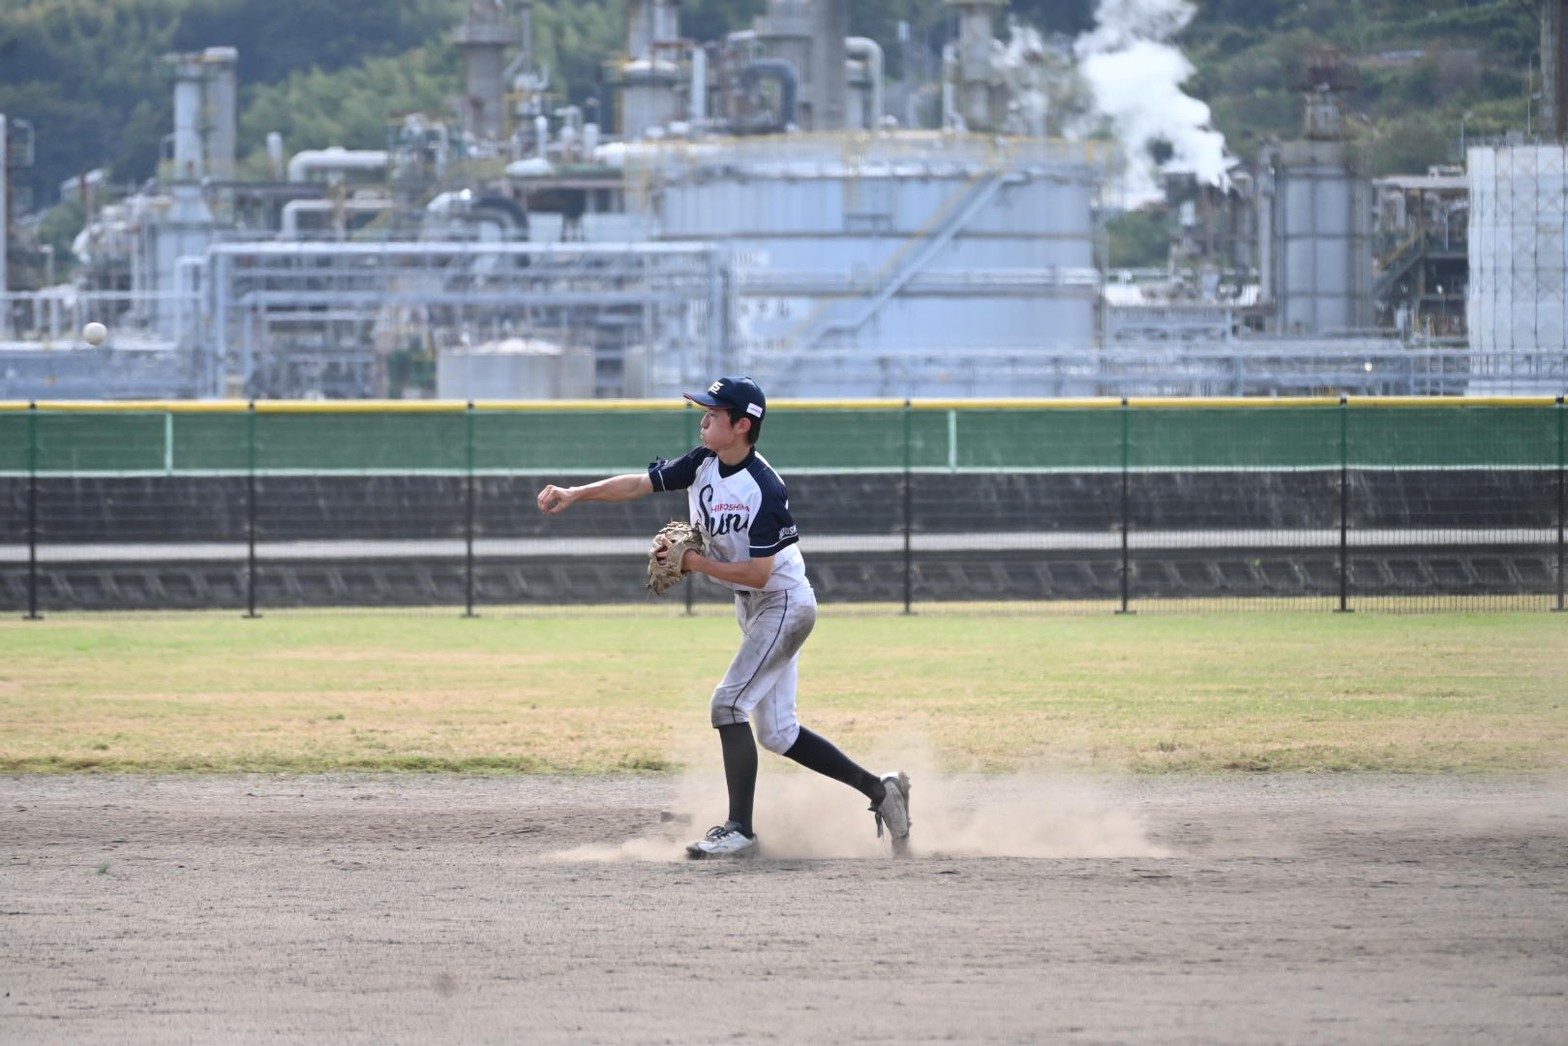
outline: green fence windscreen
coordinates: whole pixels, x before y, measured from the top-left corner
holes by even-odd
[[[777,406],[766,422],[761,448],[775,466],[786,472],[929,471],[1180,471],[1357,468],[1551,468],[1558,464],[1560,405],[1547,402],[1470,405],[1458,400],[1426,405],[1325,402],[1277,405],[989,405]],[[569,409],[532,405],[506,409],[257,411],[245,410],[17,410],[0,412],[0,472],[54,474],[303,472],[322,473],[448,472],[609,473],[642,469],[654,458],[676,456],[699,442],[697,409]]]
[[[1128,416],[1128,468],[1171,470],[1195,469],[1276,470],[1328,468],[1340,465],[1340,406],[1327,405],[1304,407],[1209,409],[1133,409]]]
[[[1461,468],[1537,468],[1554,466],[1558,448],[1557,415],[1561,406],[1392,407],[1358,406],[1347,413],[1348,462],[1354,467]]]
[[[759,447],[786,479],[810,579],[825,602],[935,607],[997,603],[1128,610],[1286,605],[1338,610],[1440,606],[1568,610],[1568,414],[1561,400],[1303,400],[773,403]],[[642,586],[648,534],[686,509],[680,493],[578,508],[565,520],[537,511],[539,485],[638,471],[699,445],[702,411],[679,403],[596,404],[0,404],[0,609],[358,606],[542,607],[646,601]],[[721,603],[726,590],[690,585],[685,599]]]
[[[507,471],[611,474],[644,469],[652,458],[676,456],[697,441],[698,412],[665,410],[631,411],[617,410],[600,412],[568,411],[476,412],[474,420],[475,468],[481,471]]]

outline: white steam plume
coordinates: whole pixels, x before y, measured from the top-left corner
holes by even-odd
[[[1130,204],[1160,196],[1148,147],[1157,140],[1167,142],[1173,151],[1173,165],[1192,171],[1201,183],[1229,187],[1224,136],[1212,128],[1209,106],[1181,91],[1180,85],[1194,73],[1194,67],[1170,41],[1192,19],[1196,9],[1188,0],[1098,0],[1095,29],[1079,38],[1074,46],[1079,72],[1092,91],[1096,112],[1110,122],[1128,161],[1126,193]]]

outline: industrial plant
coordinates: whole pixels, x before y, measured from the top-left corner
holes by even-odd
[[[668,396],[720,373],[750,373],[778,397],[925,397],[1362,394],[1561,394],[1568,385],[1568,120],[1562,78],[1565,3],[1542,5],[1542,126],[1501,140],[1468,142],[1463,164],[1374,181],[1358,168],[1345,134],[1345,99],[1356,90],[1355,66],[1330,51],[1309,56],[1295,86],[1303,103],[1299,136],[1217,164],[1166,164],[1157,187],[1179,195],[1176,258],[1159,272],[1113,270],[1106,262],[1104,221],[1127,203],[1129,155],[1114,142],[1069,134],[1072,59],[1006,17],[1006,0],[948,0],[958,27],[935,84],[891,91],[878,43],[849,34],[848,0],[772,0],[751,27],[705,42],[684,36],[675,0],[628,0],[624,53],[608,60],[604,106],[561,105],[534,59],[531,0],[473,0],[452,39],[464,58],[464,96],[449,112],[402,113],[389,120],[384,148],[347,150],[327,141],[287,156],[279,134],[266,139],[269,178],[238,177],[237,51],[232,40],[168,57],[175,122],[157,179],[130,196],[92,205],[103,174],[89,171],[61,188],[90,206],[71,282],[20,292],[0,273],[0,399],[313,398],[567,399]],[[0,177],[29,163],[32,129],[13,123],[0,137]],[[89,319],[109,326],[101,346],[81,340]]]

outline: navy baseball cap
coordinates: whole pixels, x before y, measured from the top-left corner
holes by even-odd
[[[766,408],[765,396],[759,386],[750,377],[721,377],[701,392],[689,392],[684,394],[685,398],[701,406],[712,408],[723,408],[742,411],[759,421],[763,419]]]

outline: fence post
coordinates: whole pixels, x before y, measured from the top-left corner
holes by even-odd
[[[688,445],[694,445],[701,442],[700,429],[701,415],[689,400],[682,406]],[[694,583],[683,584],[684,612],[687,616],[696,616],[696,591],[698,586]]]
[[[466,410],[465,487],[466,513],[465,526],[465,590],[466,596],[465,617],[474,617],[475,587],[475,567],[474,548],[476,505],[476,484],[475,473],[476,451],[476,427],[475,404],[469,399]]]
[[[1336,612],[1351,612],[1348,606],[1348,405],[1348,394],[1340,393],[1340,431],[1339,435],[1340,465],[1339,504],[1339,605]]]
[[[1116,614],[1130,614],[1130,557],[1129,533],[1130,521],[1130,410],[1128,398],[1124,395],[1121,400],[1120,420],[1120,462],[1121,484],[1119,516],[1120,520],[1120,606]]]
[[[903,580],[904,614],[912,615],[912,597],[913,593],[912,570],[913,565],[912,544],[913,517],[912,476],[912,399],[905,398],[903,408],[903,481],[902,485],[903,545]]]
[[[257,488],[256,465],[257,454],[256,439],[257,419],[255,402],[253,398],[248,404],[247,423],[248,462],[247,473],[247,534],[248,556],[247,581],[247,618],[259,617],[256,610],[257,562],[256,544],[257,526]]]
[[[1568,474],[1568,447],[1565,443],[1565,396],[1559,395],[1556,401],[1558,477],[1557,530],[1557,602],[1554,612],[1563,612],[1565,608],[1565,516],[1568,512]]]
[[[27,501],[28,565],[28,609],[27,620],[39,620],[38,605],[38,574],[37,553],[38,535],[37,514],[38,492],[38,418],[36,401],[30,401],[28,419],[28,465],[29,475]]]

